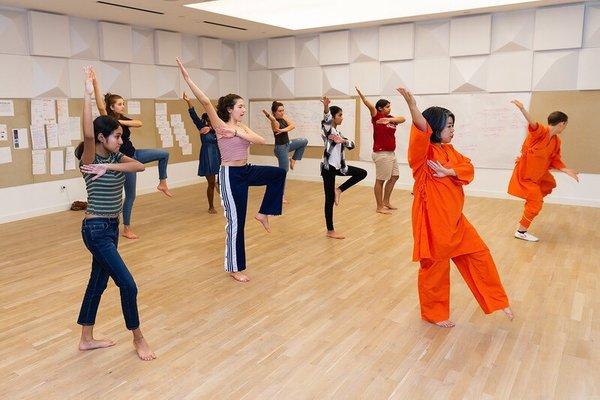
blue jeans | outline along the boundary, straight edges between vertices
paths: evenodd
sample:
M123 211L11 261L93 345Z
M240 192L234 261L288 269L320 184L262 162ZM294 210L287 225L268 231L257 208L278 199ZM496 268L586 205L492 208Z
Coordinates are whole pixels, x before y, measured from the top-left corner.
M279 166L289 172L289 157L287 153L294 152L292 158L295 160L301 160L306 147L308 144L308 140L305 138L297 138L292 140L286 144L282 145L275 145L274 149L274 153L278 160Z
M137 285L117 250L119 233L119 220L115 218L93 218L82 220L82 235L85 246L93 256L91 274L82 303L78 320L78 324L87 326L95 324L95 319L102 294L107 286L108 278L111 277L120 290L121 305L127 329L132 330L139 327L139 317L137 305Z
M168 151L161 149L136 149L133 158L144 164L158 160L159 179L167 179L167 167L169 156ZM130 224L133 205L136 197L136 172L130 172L125 174L125 182L124 186L125 190L125 198L123 206L123 224L129 226Z

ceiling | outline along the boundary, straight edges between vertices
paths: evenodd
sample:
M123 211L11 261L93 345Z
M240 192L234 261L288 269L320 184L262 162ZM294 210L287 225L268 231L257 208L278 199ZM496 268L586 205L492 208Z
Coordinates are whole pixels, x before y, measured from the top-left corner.
M319 31L344 29L435 18L445 18L457 15L509 10L559 4L581 2L574 0L543 0L505 6L490 7L466 12L460 11L425 15L417 17L389 19L300 30L292 30L185 7L184 4L199 3L203 0L102 0L119 6L104 4L94 0L0 0L0 5L11 7L57 13L79 17L172 31L236 41L243 41L261 38L286 36ZM285 7L286 0L280 0L280 7ZM258 6L261 0L244 0L248 2L256 2ZM244 29L238 29L214 24L227 25ZM401 7L404 0L398 0L398 6ZM367 1L365 0L347 0L349 4L354 1ZM138 9L150 10L154 12L147 12Z

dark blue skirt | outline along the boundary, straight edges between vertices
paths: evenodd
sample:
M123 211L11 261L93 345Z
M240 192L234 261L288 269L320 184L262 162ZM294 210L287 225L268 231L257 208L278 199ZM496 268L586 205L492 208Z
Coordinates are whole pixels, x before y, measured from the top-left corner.
M220 154L217 143L203 143L201 147L199 157L198 176L203 176L218 175L219 171L220 163L221 159Z

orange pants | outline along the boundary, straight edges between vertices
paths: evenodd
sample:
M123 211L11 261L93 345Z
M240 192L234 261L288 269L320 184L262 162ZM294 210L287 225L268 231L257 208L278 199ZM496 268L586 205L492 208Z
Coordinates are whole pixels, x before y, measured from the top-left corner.
M458 269L483 311L488 314L509 306L508 298L504 290L491 254L489 250L483 250L475 253L462 255L452 258ZM449 319L450 309L450 267L449 260L440 260L424 259L420 261L421 266L418 278L418 287L422 319L434 323Z
M524 210L522 217L519 224L528 229L530 225L534 218L538 215L542 208L543 202L543 197L538 199L526 199L525 203Z

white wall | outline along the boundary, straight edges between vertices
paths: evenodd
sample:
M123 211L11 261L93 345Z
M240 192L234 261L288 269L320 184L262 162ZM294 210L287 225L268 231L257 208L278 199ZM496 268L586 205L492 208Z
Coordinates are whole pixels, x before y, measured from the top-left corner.
M600 85L600 1L593 2L428 21L380 26L378 39L373 28L348 30L322 34L316 36L304 35L285 40L286 47L293 47L290 41L295 40L296 54L280 53L297 60L281 60L286 65L296 65L293 89L295 97L306 97L306 88L313 88L312 96L330 92L333 88L327 72L333 66L339 69L345 68L359 73L350 73L344 82L335 82L337 96L355 96L354 86L358 84L366 94L385 97L393 93L398 85L406 86L416 94L434 94L502 92L525 92L551 90L600 90ZM600 207L600 174L582 174L579 185L561 173L555 173L558 186L546 201L568 204ZM275 71L266 64L254 61L252 57L269 59L272 46L263 40L242 43L242 49L252 49L248 56L253 82L247 84L248 98L263 98ZM506 191L512 170L477 168L475 181L467 187L467 192L474 195L509 198ZM318 161L306 159L288 176L292 179L320 180ZM408 165L402 165L398 188L408 188L412 185ZM370 172L365 184L373 185L374 167L371 162L352 162ZM274 164L274 158L253 156L253 162ZM315 82L320 83L320 94L314 90ZM371 131L360 134L372 135Z
M178 74L173 78L175 56L183 56L182 60L192 68L195 75L205 73L216 78L207 92L215 96L222 91L238 91L240 58L238 43L204 38L124 25L0 6L0 99L44 97L81 98L83 94L83 66L93 64L101 81L103 90L118 93L128 98L141 99L145 98L178 99L185 84ZM81 178L76 178L0 189L0 223L68 209L73 200L85 200L85 187ZM197 176L197 162L169 164L169 184L173 187L200 182ZM138 194L153 192L158 180L156 167L152 167L138 176ZM0 142L0 146L11 146L8 142ZM60 192L63 184L68 190Z

